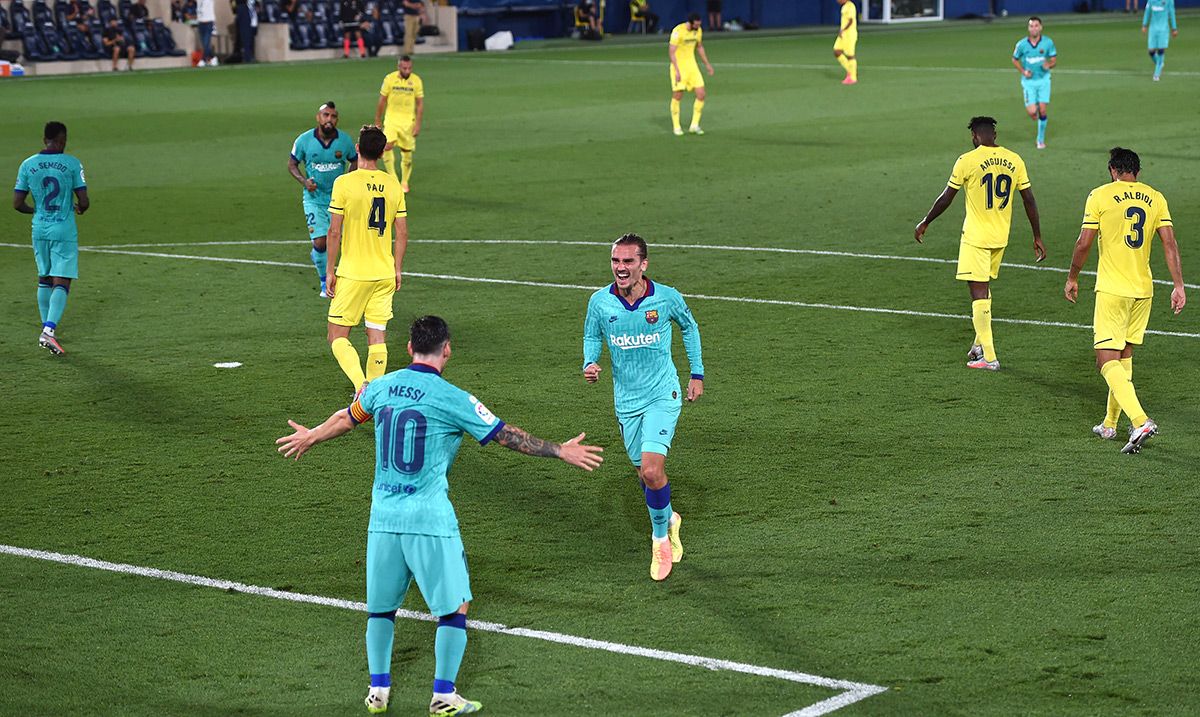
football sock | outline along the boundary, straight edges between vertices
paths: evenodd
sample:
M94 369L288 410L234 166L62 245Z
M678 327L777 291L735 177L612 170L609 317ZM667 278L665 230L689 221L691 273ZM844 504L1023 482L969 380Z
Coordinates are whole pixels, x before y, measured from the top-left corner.
M691 124L692 127L699 127L700 125L701 117L704 105L704 101L699 99L694 100Z
M386 343L369 345L365 378L368 382L378 378L386 373L387 359L387 347Z
M404 185L408 185L412 173L413 163L413 151L401 151L401 167L402 171L401 176L401 183Z
M385 150L378 161L378 168L383 171L393 174L395 177L394 158L394 150Z
M318 276L321 281L325 281L326 277L327 257L327 252L318 250L314 246L310 252L310 258L316 269Z
M669 482L660 489L652 489L643 487L652 525L652 534L655 539L663 539L667 537L669 524L672 516L672 509L670 501L670 486Z
M61 319L66 307L68 295L68 287L61 285L57 285L53 287L49 300L46 317L43 323L44 327L54 330Z
M991 325L991 298L972 301L972 320L976 332L977 342L983 349L984 359L990 362L997 360L993 341Z
M43 283L39 280L37 292L37 299L41 322L46 323L52 289L52 285L48 283Z
M1121 410L1120 405L1111 389L1108 394L1106 417L1103 423L1105 427L1117 428ZM1132 381L1132 357L1119 359L1120 363L1126 370L1128 376Z
M367 621L366 638L366 648L372 687L390 687L390 667L395 628L394 623L395 611L381 613L371 613Z
M466 616L459 612L452 615L440 617L435 635L435 671L432 692L442 694L449 694L455 691L454 685L467 645Z
M351 382L356 392L366 380L361 365L359 354L347 338L342 337L334 340L331 345L332 351L341 369Z
M848 76L850 73L850 63L848 59L844 54L836 56L837 62L844 68Z
M343 55L348 57L350 49L350 41L349 37L344 37L343 42Z
M1043 115L1038 118L1037 141L1044 144L1045 140L1046 127L1049 119Z
M359 57L365 57L367 53L366 51L365 44L363 39L360 35L357 39L357 45L359 52Z
M1134 426L1140 426L1148 420L1137 397L1128 372L1119 360L1110 360L1101 367L1100 371L1121 408L1132 420Z
M857 60L853 58L848 61L848 73L852 80L857 81Z
M1160 75L1164 64L1165 58L1163 51L1159 50L1155 55L1154 62L1155 60L1155 75Z
M680 111L681 101L676 99L672 98L670 102L670 112L674 130L677 130L681 129L680 124Z

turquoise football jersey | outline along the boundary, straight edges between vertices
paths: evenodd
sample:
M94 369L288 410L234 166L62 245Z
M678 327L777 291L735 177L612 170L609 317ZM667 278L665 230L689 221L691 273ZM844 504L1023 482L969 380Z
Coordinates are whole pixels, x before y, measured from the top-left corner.
M1177 29L1176 17L1174 0L1147 0L1142 25L1148 27L1149 32L1156 32L1163 33L1173 29Z
M318 135L318 130L315 128L302 134L295 140L291 152L291 157L304 166L306 175L314 180L318 186L315 193L327 198L331 196L333 184L338 177L347 172L347 162L354 163L357 159L354 140L348 134L335 130L336 136L326 144ZM304 196L310 197L313 195L304 190Z
M597 291L589 299L584 330L584 366L599 361L603 346L608 345L612 365L615 409L618 415L632 415L642 411L651 404L662 400L680 402L681 387L677 370L671 357L672 321L680 327L692 378L703 379L704 372L699 328L681 294L673 288L647 280L647 291L643 297L631 305L618 294L615 283Z
M374 417L376 439L376 465L369 530L445 537L459 534L458 522L449 497L448 473L459 449L464 433L469 433L483 445L492 440L505 424L473 396L449 383L433 367L414 363L406 368L385 375L371 382L349 409L351 419L359 423Z
M16 192L28 193L32 195L35 211L32 221L34 227L55 225L61 229L60 236L69 239L75 236L75 222L74 191L86 189L83 167L80 160L70 154L44 151L26 159L20 166L14 188Z
M1028 37L1022 38L1015 46L1013 57L1021 63L1023 68L1031 72L1030 80L1037 80L1050 77L1050 70L1045 67L1045 61L1057 55L1056 48L1053 41L1044 34L1036 45L1031 44Z

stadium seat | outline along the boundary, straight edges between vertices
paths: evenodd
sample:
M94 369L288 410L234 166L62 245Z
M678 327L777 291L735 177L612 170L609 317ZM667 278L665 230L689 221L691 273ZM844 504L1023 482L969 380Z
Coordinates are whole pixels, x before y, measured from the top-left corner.
M19 37L11 32L10 18L8 12L3 5L0 5L0 40Z
M12 0L10 7L10 27L13 32L23 38L27 32L35 31L31 16L28 9L24 4L22 0Z
M48 23L55 24L55 18L53 12L44 0L34 0L31 9L32 20L34 25L39 28Z
M138 56L147 57L160 57L165 53L158 47L150 33L147 29L144 24L137 23L127 28L126 34L132 36L134 45Z
M59 28L65 31L69 24L67 17L70 8L69 4L63 0L58 0L53 7L53 12L55 21Z
M85 59L98 59L103 57L100 47L94 44L90 32L84 35L73 23L67 23L62 32L73 51L81 57Z
M170 56L184 56L186 52L178 48L170 31L166 26L161 18L155 18L152 23L151 32L155 43L163 55Z
M30 24L21 32L21 39L23 48L22 53L26 60L34 62L47 61L54 59L44 41Z
M267 23L285 23L288 19L286 13L278 0L266 0L263 5L263 20Z
M40 29L40 34L45 45L46 51L52 60L74 60L80 56L73 50L63 35L59 31L53 22L45 22Z
M289 38L291 50L306 50L311 48L311 25L297 17L292 19L289 25Z
M132 7L132 0L118 0L117 10L122 23L124 23L129 14Z
M111 20L118 17L116 8L112 4L111 0L98 0L97 4L96 13L100 21L102 26L107 27Z

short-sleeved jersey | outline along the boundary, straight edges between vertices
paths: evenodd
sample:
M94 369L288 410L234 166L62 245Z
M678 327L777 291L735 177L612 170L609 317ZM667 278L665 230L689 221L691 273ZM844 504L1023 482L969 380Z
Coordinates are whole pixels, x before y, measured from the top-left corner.
M703 30L699 27L694 30L689 29L688 23L684 22L674 27L670 36L669 45L676 47L676 61L681 66L686 64L695 65L696 61L694 53L697 46L702 43Z
M1096 291L1131 298L1147 298L1153 296L1153 284L1150 263L1151 246L1154 235L1161 226L1173 226L1167 203L1162 194L1144 183L1116 181L1094 189L1087 198L1082 228L1098 230L1099 260Z
M1032 73L1029 79L1036 80L1050 77L1050 71L1045 65L1047 60L1057 56L1056 48L1053 41L1043 34L1035 46L1026 36L1017 42L1013 54L1013 58L1019 61L1024 69Z
M372 381L347 410L352 420L357 424L373 418L375 423L376 465L369 530L437 536L454 536L460 531L449 495L448 474L466 432L485 446L505 425L477 399L448 382L431 366L415 363Z
M386 125L404 125L415 121L416 105L416 99L424 97L423 82L416 73L410 73L409 78L402 78L398 70L386 75L380 90L381 96L387 97L386 115L384 121Z
M1166 31L1170 29L1177 29L1175 6L1174 0L1147 0L1142 25L1153 31Z
M858 30L857 8L854 2L848 1L841 6L840 15L840 22L839 29L844 37L856 37ZM849 22L849 27L846 26Z
M603 345L608 345L612 365L615 409L618 415L635 415L656 401L680 401L680 380L672 358L672 321L680 327L692 377L702 379L704 374L699 329L682 295L673 288L647 280L647 294L632 304L627 303L613 284L595 292L589 300L584 329L584 366L599 362Z
M43 151L26 159L19 168L14 188L16 192L24 192L32 195L35 211L32 221L34 226L50 225L75 227L74 191L86 189L84 171L80 160L72 155L64 153Z
M328 198L332 193L334 181L340 176L348 171L347 163L354 163L357 159L354 140L347 134L336 130L335 137L327 142L320 137L316 128L299 135L294 142L291 152L291 157L305 167L306 176L313 179L317 185L316 194ZM304 189L302 196L306 197L310 194Z
M958 157L947 184L950 188L965 191L966 213L962 229L961 241L967 244L984 248L1003 248L1008 244L1013 204L1018 200L1018 192L1031 186L1025 164L1019 155L1003 147L982 145Z
M360 170L338 177L334 182L329 212L343 216L340 251L336 276L361 281L375 281L395 276L392 225L395 218L406 217L406 206L404 194L396 177L385 170Z

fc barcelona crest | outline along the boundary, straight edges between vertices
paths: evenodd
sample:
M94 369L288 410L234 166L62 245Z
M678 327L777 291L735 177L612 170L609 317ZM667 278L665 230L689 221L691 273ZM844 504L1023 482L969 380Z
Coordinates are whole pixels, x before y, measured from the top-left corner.
M338 151L335 151L335 158L340 159L342 159L344 153L340 150L336 150Z
M645 318L649 324L655 324L659 320L659 316L657 310L648 310L645 314Z

